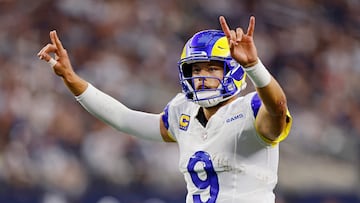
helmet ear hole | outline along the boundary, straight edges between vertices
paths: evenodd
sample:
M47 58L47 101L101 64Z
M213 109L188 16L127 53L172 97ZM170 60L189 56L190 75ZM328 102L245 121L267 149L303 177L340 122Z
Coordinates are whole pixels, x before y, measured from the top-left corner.
M192 65L190 64L184 63L183 65L182 63L182 68L183 74L185 78L192 77Z

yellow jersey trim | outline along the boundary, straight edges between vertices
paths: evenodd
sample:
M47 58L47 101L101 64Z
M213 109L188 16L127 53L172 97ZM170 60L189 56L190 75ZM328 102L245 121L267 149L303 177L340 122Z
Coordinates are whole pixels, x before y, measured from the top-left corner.
M268 144L272 146L274 146L281 142L282 141L286 139L290 132L292 124L292 117L288 109L286 115L287 116L286 121L286 125L279 137L276 140L272 140L264 136L259 133L258 134L261 139ZM257 128L256 131L258 132Z
M173 142L177 142L173 135L168 131L167 132L168 139L169 137Z

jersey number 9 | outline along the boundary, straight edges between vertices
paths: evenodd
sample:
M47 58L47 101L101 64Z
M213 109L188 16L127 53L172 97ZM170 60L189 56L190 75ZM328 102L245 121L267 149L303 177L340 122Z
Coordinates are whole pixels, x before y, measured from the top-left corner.
M187 166L187 169L195 186L200 189L205 189L209 187L210 192L210 196L207 201L203 202L201 199L200 194L194 194L193 197L193 202L196 203L215 203L219 192L219 188L218 177L215 171L209 154L203 151L197 151L190 159ZM201 179L198 175L198 174L195 170L195 166L198 162L202 162L204 167L204 171L206 172L206 177L205 179Z

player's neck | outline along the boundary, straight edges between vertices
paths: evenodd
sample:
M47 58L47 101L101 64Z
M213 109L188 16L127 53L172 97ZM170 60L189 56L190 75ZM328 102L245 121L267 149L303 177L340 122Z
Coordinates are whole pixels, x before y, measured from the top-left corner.
M220 107L221 106L217 105L213 107L203 108L202 107L204 114L205 117L208 121L211 117L211 116L215 114Z

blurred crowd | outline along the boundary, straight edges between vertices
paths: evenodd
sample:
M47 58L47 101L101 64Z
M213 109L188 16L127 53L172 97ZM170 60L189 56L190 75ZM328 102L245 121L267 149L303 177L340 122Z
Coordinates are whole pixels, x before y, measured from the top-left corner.
M280 147L281 158L279 171L278 202L320 202L325 203L358 202L360 144L360 0L226 0L222 1L216 0L64 0L60 1L44 0L29 1L23 0L0 0L0 202L25 203L170 203L185 202L185 183L177 168L178 153L176 144L155 143L141 140L116 131L92 117L80 106L48 65L37 58L38 51L49 42L49 31L56 30L71 58L73 66L77 73L100 89L134 109L150 112L160 113L171 98L181 91L178 79L177 64L181 50L186 40L196 32L205 29L220 29L217 16L224 15L231 27L240 26L246 28L250 15L256 15L255 39L260 58L282 85L287 95L289 107L294 119L292 132L289 137ZM252 91L254 87L249 83L247 91Z

